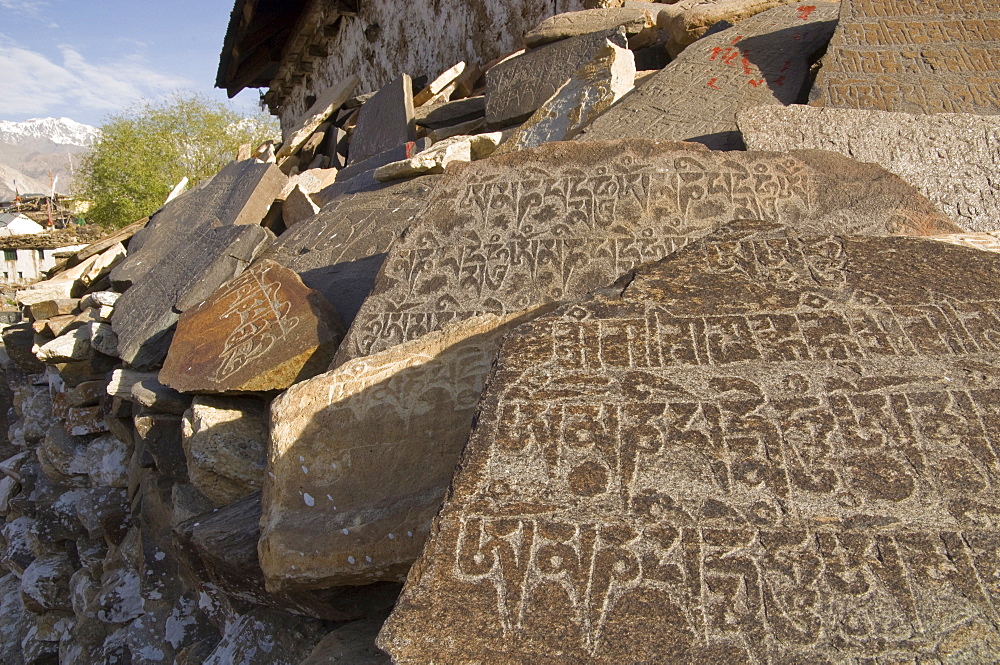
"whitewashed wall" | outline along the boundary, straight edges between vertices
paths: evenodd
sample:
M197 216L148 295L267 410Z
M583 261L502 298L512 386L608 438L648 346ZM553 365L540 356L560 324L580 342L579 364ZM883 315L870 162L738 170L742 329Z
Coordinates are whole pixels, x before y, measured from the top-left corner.
M74 245L74 246L52 249L30 249L0 250L0 283L19 286L27 283L36 281L41 278L43 272L54 267L56 263L55 254L59 252L71 251L85 247L85 245ZM12 252L16 254L16 258L8 260L7 255Z
M434 77L459 61L484 63L518 48L524 33L554 14L582 9L582 0L411 0L404 3L397 0L364 0L359 16L346 19L340 32L330 44L330 56L314 65L314 82L308 89L303 85L292 93L282 109L280 119L284 131L294 125L306 109L306 95L318 95L353 72L362 79L357 93L374 91L401 73L417 77L424 74Z

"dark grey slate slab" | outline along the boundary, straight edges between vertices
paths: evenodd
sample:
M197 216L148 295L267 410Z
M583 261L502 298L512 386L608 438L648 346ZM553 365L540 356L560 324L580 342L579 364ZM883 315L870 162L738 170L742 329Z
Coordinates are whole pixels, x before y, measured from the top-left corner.
M273 260L297 272L307 286L322 293L335 308L345 327L349 326L370 291L390 245L411 223L424 204L437 180L437 176L427 176L382 186L377 189L340 196L326 205L315 218L297 224L261 257Z
M415 139L412 81L408 75L404 74L382 88L361 107L356 125L350 143L349 164L353 164Z
M843 0L840 21L809 100L815 106L923 113L971 113L987 115L1000 115L1000 5L992 0L929 0L898 2L871 0Z
M825 46L834 30L838 8L835 3L819 2L810 13L795 5L777 7L741 22L736 26L700 40L688 47L677 58L585 128L577 140L586 141L631 137L661 140L692 140L714 149L738 149L742 147L735 115L740 109L763 105L788 105L799 99L813 55Z
M118 350L122 359L140 369L156 367L166 355L173 327L182 312L210 296L220 285L239 274L275 236L259 225L269 205L281 191L286 179L274 165L248 160L229 165L209 183L176 200L157 213L143 231L140 246L113 273L114 281L132 285L116 304L111 323L119 340Z
M627 41L623 27L614 30L576 37L549 44L512 58L491 68L486 76L486 87L485 102L487 123L494 127L508 126L524 120L554 94L579 67L593 59L606 40L627 49Z

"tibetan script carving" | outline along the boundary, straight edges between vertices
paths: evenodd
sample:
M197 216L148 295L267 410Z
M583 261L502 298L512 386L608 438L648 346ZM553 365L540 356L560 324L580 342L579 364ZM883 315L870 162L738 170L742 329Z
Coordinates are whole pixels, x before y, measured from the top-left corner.
M279 390L325 370L342 335L342 328L333 309L320 294L305 286L296 273L272 261L262 260L225 285L204 302L182 315L159 378L162 382L181 391L209 392Z
M993 115L1000 113L1000 80L997 57L1000 53L1000 7L987 0L907 0L896 2L877 0L843 0L840 21L811 95L811 103L817 106L924 113L970 113Z
M482 401L480 417L431 538L379 640L396 663L485 661L531 663L843 662L851 659L989 661L1000 647L997 602L1000 508L1000 371L1000 256L919 238L803 237L774 225L744 222L640 270L626 287L525 323L505 339Z
M740 22L737 26L699 40L683 51L680 56L587 126L578 140L587 141L629 137L674 141L692 140L714 149L742 149L735 114L741 109L759 105L787 105L798 100L807 76L812 56L826 45L833 33L839 5L828 2L817 2L808 13L802 5L788 5L774 8Z
M552 143L518 153L453 167L440 180L416 224L391 249L371 295L364 302L337 355L335 363L376 352L483 313L507 314L549 302L572 300L608 284L637 265L664 257L734 219L764 219L819 233L837 231L861 235L952 233L961 232L911 187L877 166L858 163L830 152L802 151L785 154L761 152L712 153L689 144L658 144L647 140L581 143Z

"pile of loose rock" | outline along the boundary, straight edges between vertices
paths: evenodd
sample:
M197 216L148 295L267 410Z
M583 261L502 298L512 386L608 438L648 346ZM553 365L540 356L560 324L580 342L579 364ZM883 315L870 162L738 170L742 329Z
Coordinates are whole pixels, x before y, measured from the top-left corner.
M405 73L373 94L358 95L353 77L326 92L279 146L263 146L160 209L136 235L82 250L54 277L17 294L28 322L4 330L7 417L0 469L1 660L5 663L389 663L549 663L993 660L1000 651L997 585L1000 403L999 78L985 54L998 47L1000 12L980 0L943 2L685 0L667 5L631 1L551 18L525 36L526 49L495 63L461 64L416 85Z

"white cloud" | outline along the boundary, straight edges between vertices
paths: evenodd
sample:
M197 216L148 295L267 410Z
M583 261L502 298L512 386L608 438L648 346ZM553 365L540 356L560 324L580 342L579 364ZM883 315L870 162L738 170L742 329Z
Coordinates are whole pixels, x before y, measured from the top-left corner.
M102 112L118 111L143 98L155 99L181 88L192 87L192 82L185 78L155 71L146 67L139 56L127 56L114 61L91 62L71 46L59 46L62 63L55 62L40 53L23 48L8 39L0 39L0 116L53 115L72 115L74 109ZM19 0L0 0L0 7L4 3L15 3Z
M0 9L30 13L36 12L48 3L40 0L0 0Z

